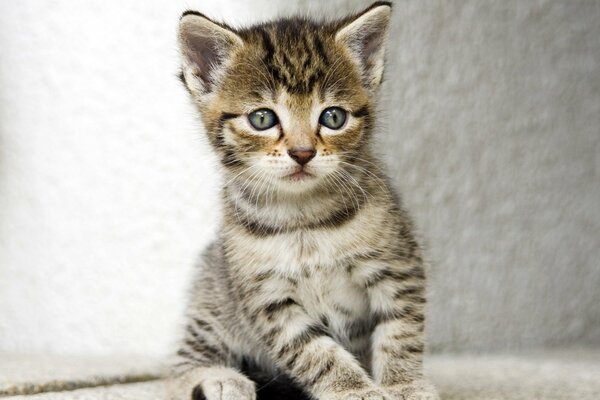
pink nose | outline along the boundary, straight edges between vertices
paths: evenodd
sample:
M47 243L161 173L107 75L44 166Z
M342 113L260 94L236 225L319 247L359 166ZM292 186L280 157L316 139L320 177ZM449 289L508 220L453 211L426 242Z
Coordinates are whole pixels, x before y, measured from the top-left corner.
M303 166L309 162L316 155L316 151L311 148L295 148L288 150L288 155L293 159L299 164Z

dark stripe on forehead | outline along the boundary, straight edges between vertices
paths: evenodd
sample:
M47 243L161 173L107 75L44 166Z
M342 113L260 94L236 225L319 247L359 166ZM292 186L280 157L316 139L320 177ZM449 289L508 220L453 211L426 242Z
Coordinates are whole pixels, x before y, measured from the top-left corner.
M322 79L323 75L322 70L318 69L310 76L307 84L308 88L307 88L309 92L313 89L318 82Z
M263 65L267 68L267 72L273 79L277 81L281 81L281 72L276 68L274 64L275 50L275 46L267 29L262 27L256 29L262 40L262 43L265 53L263 60Z
M310 58L310 54L312 53L312 49L309 43L308 38L308 33L304 32L302 32L300 38L301 36L302 44L302 48L304 52L303 54Z
M283 53L283 63L288 70L293 70L295 67L293 63L290 60L287 54L285 53Z
M268 73L274 80L282 85L288 92L298 94L306 94L311 92L318 83L325 75L324 71L327 63L327 55L322 41L317 37L313 31L316 27L306 26L307 21L293 20L283 20L273 25L262 26L255 28L257 33L261 40L265 53L263 61Z
M323 43L319 37L315 35L314 40L315 48L318 56L320 57L322 62L326 65L330 64L329 63L328 57L324 47Z
M258 31L262 38L263 44L263 46L266 52L265 59L264 61L267 63L271 62L274 56L275 49L272 41L268 32L264 29L259 29Z

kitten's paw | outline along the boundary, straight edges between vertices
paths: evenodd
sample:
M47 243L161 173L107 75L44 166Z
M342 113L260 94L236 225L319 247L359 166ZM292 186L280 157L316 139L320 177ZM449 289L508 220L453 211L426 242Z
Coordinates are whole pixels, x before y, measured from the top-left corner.
M206 400L256 400L256 393L254 383L248 379L242 376L230 377L219 377L215 376L214 378L209 378L202 382L202 384L196 387L193 399L203 399L199 392L200 391Z
M419 380L408 384L397 385L386 388L390 394L392 400L440 400L436 390L431 384L423 380Z
M388 398L385 393L385 392L378 388L368 388L363 390L354 390L332 394L321 397L320 396L320 400L387 400Z
M191 370L170 380L169 384L170 388L170 400L256 400L255 383L234 369L227 368L215 367L213 368L199 368Z

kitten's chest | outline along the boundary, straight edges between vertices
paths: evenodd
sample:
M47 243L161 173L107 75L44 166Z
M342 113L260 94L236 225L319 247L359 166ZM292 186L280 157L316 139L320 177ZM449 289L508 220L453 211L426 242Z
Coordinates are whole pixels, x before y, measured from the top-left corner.
M369 305L366 290L353 282L345 267L340 266L333 268L312 268L304 272L303 276L298 281L295 289L297 298L309 315L316 319L320 320L339 341L348 342L351 335L352 326L361 321L368 319Z
M329 278L328 271L337 270L333 273L338 273L337 269L352 262L353 254L363 251L368 247L360 240L355 239L358 235L351 234L354 230L347 228L331 232L323 231L304 232L302 231L279 235L252 242L251 246L247 245L245 250L252 253L255 260L263 266L286 275L298 277L309 272L321 273L323 278Z
M369 319L369 299L365 286L355 281L351 271L355 270L357 259L356 254L366 254L371 248L369 242L365 240L366 234L360 235L356 227L348 226L339 229L282 234L250 241L236 241L235 253L235 265L243 266L244 276L250 272L256 275L266 274L278 277L268 284L268 292L285 298L293 293L294 300L298 302L314 320L322 321L338 341L347 343L352 335L352 328Z

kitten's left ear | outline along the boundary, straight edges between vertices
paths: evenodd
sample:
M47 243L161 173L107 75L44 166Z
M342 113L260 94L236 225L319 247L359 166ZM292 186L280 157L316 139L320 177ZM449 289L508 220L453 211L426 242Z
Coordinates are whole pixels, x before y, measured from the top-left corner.
M392 4L389 2L376 2L364 11L351 19L341 26L336 34L335 39L346 46L357 63L362 73L365 86L374 92L379 86L381 82L383 74L386 46L391 15L391 10Z
M192 94L201 95L211 92L214 86L219 80L219 75L237 48L243 47L243 40L227 25L214 22L202 14L188 10L180 19L178 37L183 61L182 76L184 82Z

